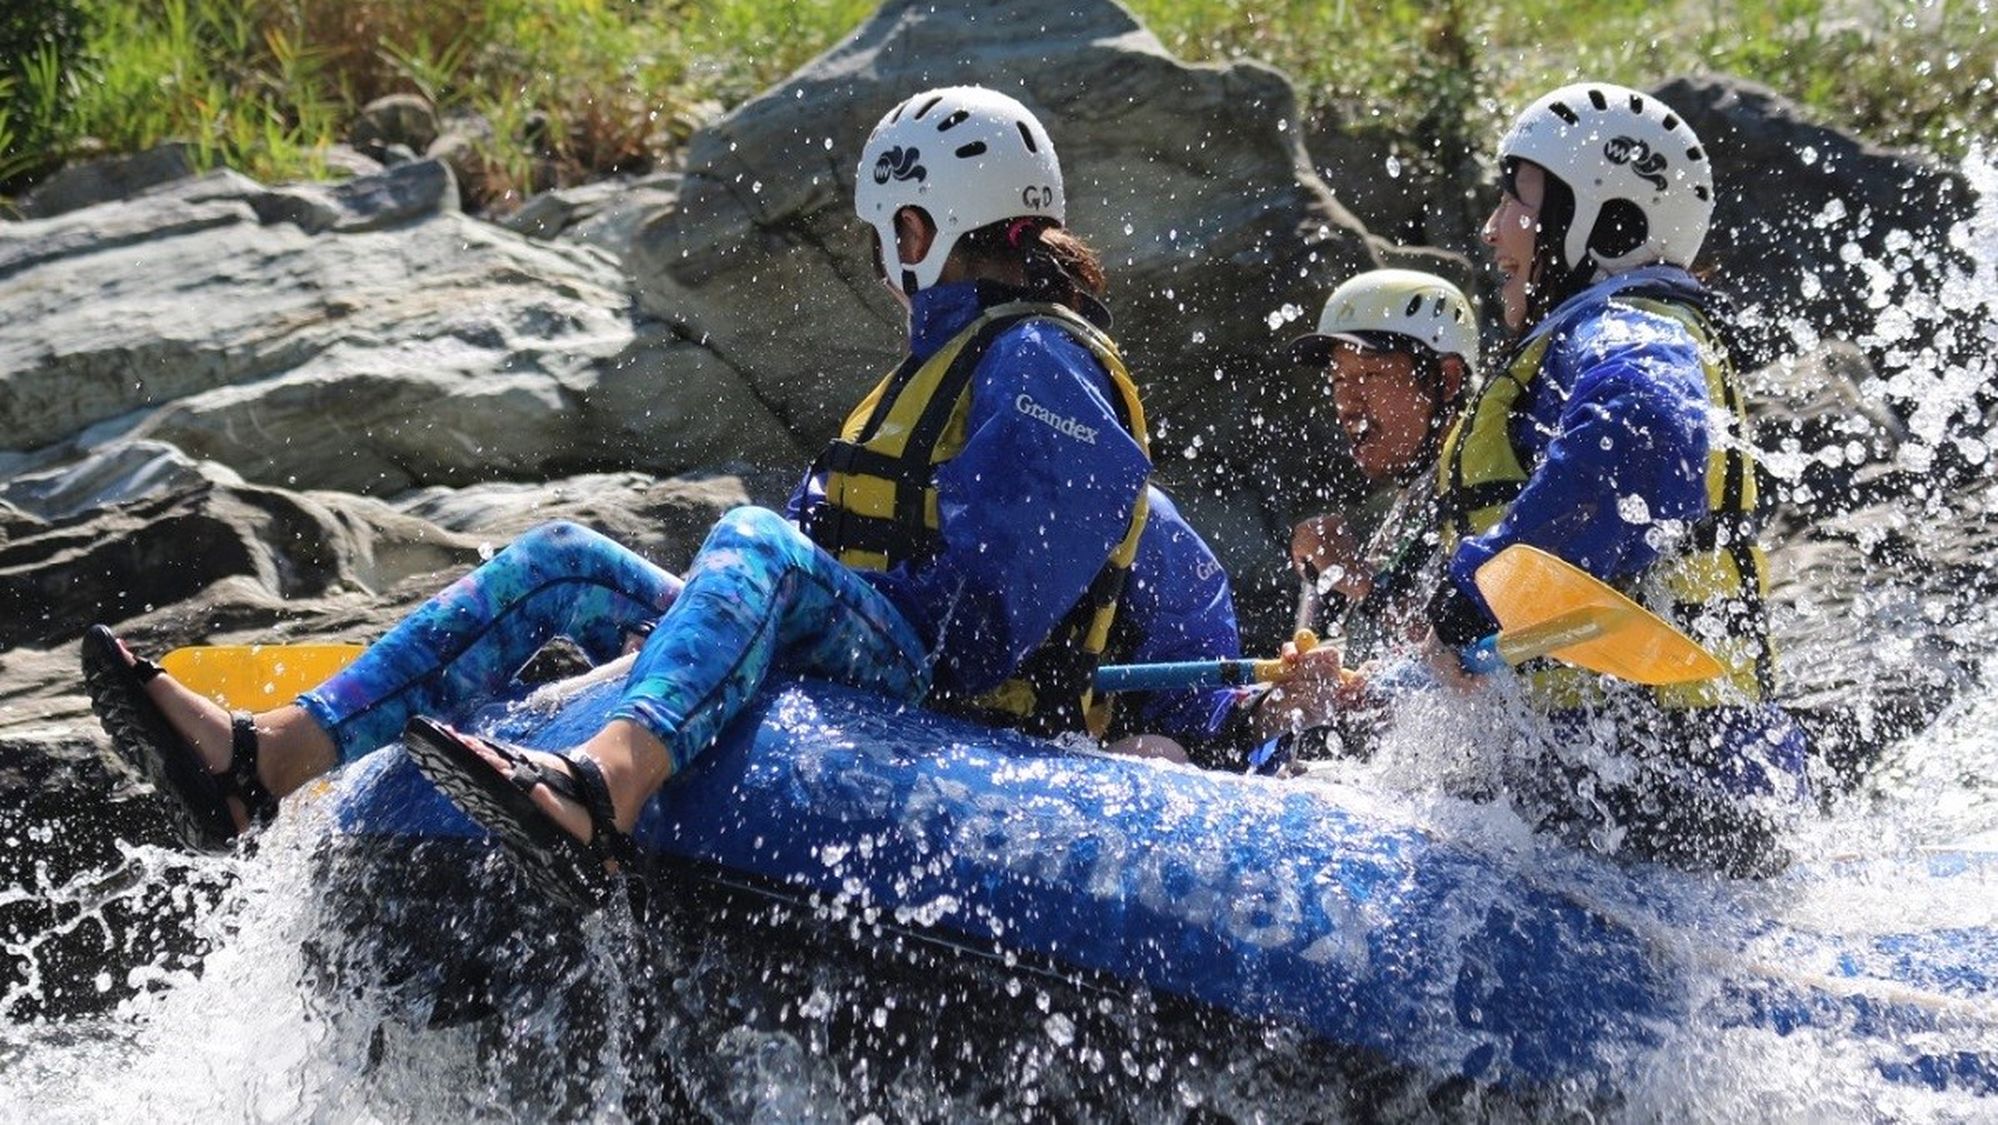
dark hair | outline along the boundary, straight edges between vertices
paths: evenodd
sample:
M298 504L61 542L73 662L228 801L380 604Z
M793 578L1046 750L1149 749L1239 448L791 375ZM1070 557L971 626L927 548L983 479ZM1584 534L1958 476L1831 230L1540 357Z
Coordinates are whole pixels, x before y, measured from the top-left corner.
M1565 261L1565 243L1575 215L1575 199L1572 188L1549 171L1544 177L1544 196L1537 216L1539 225L1536 235L1533 259L1528 272L1526 327L1538 324L1563 302L1589 285L1592 279L1593 259L1587 256L1579 263L1570 267ZM1507 175L1508 191L1512 179Z
M1097 253L1083 241L1047 217L1009 219L977 228L961 237L956 246L972 262L1020 263L1032 298L1064 304L1080 312L1097 303L1107 290L1107 279Z

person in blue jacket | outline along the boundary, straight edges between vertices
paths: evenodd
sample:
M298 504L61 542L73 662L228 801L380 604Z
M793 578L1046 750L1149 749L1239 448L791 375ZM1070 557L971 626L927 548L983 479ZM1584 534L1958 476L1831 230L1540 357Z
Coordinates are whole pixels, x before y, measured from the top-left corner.
M1428 607L1434 667L1453 682L1455 651L1499 628L1472 579L1482 565L1512 543L1543 548L1632 595L1713 651L1726 671L1712 681L1644 689L1543 660L1520 668L1527 699L1552 716L1558 738L1585 743L1592 718L1613 717L1620 732L1612 751L1636 772L1614 779L1588 763L1560 762L1519 782L1550 822L1653 858L1744 873L1768 870L1784 861L1775 834L1809 796L1800 729L1774 704L1765 558L1756 542L1758 499L1743 402L1721 336L1724 318L1715 296L1688 270L1706 235L1714 203L1711 159L1685 120L1647 94L1602 82L1556 89L1526 109L1500 143L1501 199L1482 232L1502 279L1503 319L1514 345L1469 399L1443 444L1436 489L1448 574ZM1307 682L1336 676L1334 653L1301 657Z
M633 859L628 831L646 800L705 749L772 671L821 676L1035 733L1113 733L1110 706L1091 691L1093 670L1108 648L1134 660L1235 656L1237 643L1226 575L1150 480L1147 434L1140 398L1105 327L1104 276L1092 252L1063 229L1063 179L1044 126L1015 99L978 87L932 89L897 105L868 138L860 165L856 209L877 233L877 267L910 313L910 353L857 407L799 485L784 514L742 507L721 518L681 581L589 530L561 523L535 530L415 612L350 666L284 709L231 717L129 653L101 626L85 640L86 682L115 745L177 800L192 840L224 845L307 779L403 737L420 769L505 842L548 894L587 908L609 891L608 865ZM620 701L600 732L558 755L531 752L456 731L446 723L492 695L542 643L561 633L598 661L638 649ZM1229 697L1219 691L1162 694L1144 702L1136 721L1193 743L1214 732Z

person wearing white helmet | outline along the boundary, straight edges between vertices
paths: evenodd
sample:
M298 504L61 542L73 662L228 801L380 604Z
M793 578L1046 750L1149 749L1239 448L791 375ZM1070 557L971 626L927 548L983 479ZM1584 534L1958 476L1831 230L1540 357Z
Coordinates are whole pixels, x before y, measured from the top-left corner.
M1775 828L1807 799L1803 736L1792 720L1773 705L1764 555L1757 545L1757 494L1743 403L1723 338L1724 307L1691 271L1714 210L1714 175L1708 152L1685 120L1657 98L1622 86L1588 81L1555 90L1529 105L1499 142L1500 200L1481 233L1500 275L1501 318L1512 345L1474 390L1440 445L1434 502L1445 567L1427 611L1433 664L1453 682L1455 650L1498 629L1472 578L1499 551L1518 542L1544 549L1633 594L1714 651L1726 673L1698 684L1644 690L1543 660L1519 668L1527 699L1578 740L1594 718L1617 718L1616 755L1642 746L1629 781L1587 780L1565 766L1536 777L1550 823L1646 856L1743 873L1767 870L1783 859Z
M1444 430L1459 405L1479 358L1478 323L1469 301L1454 284L1431 274L1401 268L1362 272L1336 288L1327 299L1314 332L1293 339L1285 351L1289 362L1323 373L1339 424L1348 438L1350 456L1384 505L1365 521L1376 533L1363 550L1342 514L1333 513L1302 521L1293 532L1292 563L1319 593L1330 592L1344 608L1365 601L1378 583L1407 568L1405 538L1423 523L1429 493L1416 484L1432 466Z
M1479 360L1479 325L1471 303L1457 286L1434 274L1404 269L1376 269L1357 274L1332 290L1312 331L1288 342L1283 356L1290 364L1321 374L1354 463L1372 490L1356 509L1313 516L1295 525L1290 558L1302 581L1298 628L1316 630L1329 623L1332 638L1304 660L1325 669L1364 665L1417 637L1426 624L1423 608L1439 577L1433 491L1428 486L1444 430L1454 417ZM1356 753L1360 730L1347 720L1368 703L1361 674L1321 680L1310 675L1250 699L1258 739L1311 730L1315 741L1336 742ZM1286 755L1305 753L1294 739L1284 747Z
M1692 685L1642 690L1555 665L1521 670L1531 699L1558 716L1610 715L1649 736L1618 740L1640 768L1634 783L1602 785L1594 802L1570 800L1550 818L1593 830L1606 819L1622 830L1625 847L1642 854L1745 873L1769 869L1783 860L1775 829L1807 799L1804 736L1772 702L1773 664L1766 607L1767 563L1758 543L1758 501L1745 407L1724 340L1725 307L1691 272L1714 212L1715 182L1710 154L1683 117L1655 97L1614 84L1586 82L1559 88L1528 105L1499 143L1500 199L1482 234L1501 276L1502 319L1515 341L1444 444L1439 486L1450 578L1430 607L1436 638L1445 646L1465 644L1496 627L1471 578L1498 550L1531 543L1627 590L1710 648L1726 668L1722 677ZM1572 798L1578 780L1563 770L1542 779Z
M785 514L745 506L722 517L681 582L604 537L566 523L537 528L416 611L347 668L283 708L231 717L95 627L84 644L86 679L112 742L178 804L190 843L220 847L276 812L278 799L318 774L402 739L421 770L508 846L544 892L587 909L611 891L610 867L636 855L628 833L649 797L707 748L773 669L824 677L1036 733L1115 733L1108 704L1092 694L1093 671L1107 648L1137 662L1232 657L1239 650L1228 580L1210 551L1150 481L1144 410L1115 345L1104 333L1103 274L1092 252L1061 228L1066 204L1052 140L1016 99L976 86L926 91L893 108L868 139L858 170L857 212L875 229L882 276L910 311L910 353L853 412L797 489ZM572 637L594 661L611 658L635 636L636 660L605 726L559 755L526 750L452 729L553 635ZM1220 690L1159 693L1141 700L1133 724L1192 742L1218 728L1231 696Z

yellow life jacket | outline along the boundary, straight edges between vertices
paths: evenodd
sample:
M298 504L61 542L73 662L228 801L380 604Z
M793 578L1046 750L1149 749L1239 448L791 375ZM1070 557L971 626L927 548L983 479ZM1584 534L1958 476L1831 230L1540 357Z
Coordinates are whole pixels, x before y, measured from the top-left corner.
M975 368L998 334L1033 319L1058 327L1090 350L1109 374L1120 422L1149 458L1148 436L1140 397L1113 341L1067 307L1052 303L1017 301L992 306L925 361L911 357L887 376L856 407L817 463L825 476L825 499L808 514L804 527L813 540L848 567L875 571L928 556L940 546L936 468L956 456L965 442ZM1091 681L1109 641L1118 605L1148 514L1148 498L1141 488L1123 536L1081 598L1004 684L974 699L958 700L933 694L931 703L1042 735L1084 729L1099 735L1111 724L1111 698L1097 699Z
M1701 683L1651 688L1662 707L1680 709L1747 704L1770 693L1773 660L1765 602L1768 586L1767 557L1755 540L1757 492L1754 463L1746 441L1746 416L1730 362L1703 314L1685 304L1624 292L1609 301L1674 320L1686 328L1698 346L1709 404L1718 404L1729 420L1727 432L1711 435L1706 477L1709 514L1692 528L1678 553L1661 559L1625 590L1711 650L1726 670L1723 676ZM1445 438L1438 474L1446 557L1463 537L1481 534L1499 522L1526 484L1530 469L1511 437L1514 415L1528 407L1530 385L1539 374L1555 332L1532 339L1474 395ZM1533 697L1551 709L1587 707L1602 697L1597 675L1544 660L1521 666Z

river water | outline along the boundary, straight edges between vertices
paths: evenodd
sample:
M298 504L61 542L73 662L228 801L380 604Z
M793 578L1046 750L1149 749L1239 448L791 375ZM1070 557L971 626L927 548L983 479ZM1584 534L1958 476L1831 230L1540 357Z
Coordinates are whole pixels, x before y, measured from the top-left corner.
M10 953L34 967L76 930L102 929L109 951L93 984L106 1001L90 1016L30 1019L45 981L33 973L0 1000L0 1120L435 1120L462 1117L795 1121L897 1119L1347 1120L1381 1115L1539 1119L1569 1111L1632 1120L1987 1120L1998 1115L1998 1089L1960 1081L1938 1087L1882 1069L1883 1047L1843 1026L1784 1033L1702 1015L1663 1028L1612 1093L1563 1087L1522 1096L1395 1072L1278 1026L1240 1020L1112 982L1064 979L1012 961L885 953L808 917L778 928L744 926L739 900L705 902L637 917L620 908L580 925L526 909L462 916L423 905L465 889L512 886L492 855L454 855L383 870L330 845L325 798L297 802L249 856L195 858L145 847L62 885L0 888L0 904L38 897L61 904L62 932L0 934ZM1778 879L1716 890L1713 879L1658 871L1635 896L1610 864L1534 837L1508 804L1459 796L1491 785L1494 709L1414 705L1371 763L1322 769L1292 784L1494 854L1644 936L1662 956L1694 967L1695 994L1753 962L1781 974L1825 971L1839 949L1879 934L1932 935L1933 963L1970 970L1920 987L1947 1001L1945 1025L1885 1050L1961 1052L1998 1064L1998 614L1985 549L1998 543L1998 488L1986 471L1961 488L1908 501L1888 523L1856 527L1855 542L1896 532L1921 544L1956 543L1954 558L1869 553L1836 608L1783 601L1787 633L1805 638L1784 669L1797 684L1838 684L1848 712L1862 715L1875 684L1925 682L1950 701L1789 835L1800 864ZM1965 168L1987 203L1955 241L1971 262L1936 298L1985 334L1947 363L1896 335L1923 321L1883 315L1879 344L1907 358L1874 389L1910 418L1902 461L1920 468L1940 454L1983 465L1993 435L1963 426L1998 344L1998 165L1974 156ZM401 956L350 923L374 910L392 930L497 953L475 989ZM1737 926L1722 934L1694 902L1731 901ZM1802 473L1794 455L1767 450L1777 475ZM1958 851L1991 853L1990 863L1938 863ZM481 1010L452 1011L451 995L481 994ZM8 848L54 845L10 835Z

